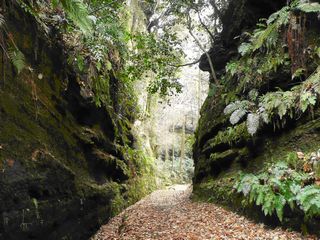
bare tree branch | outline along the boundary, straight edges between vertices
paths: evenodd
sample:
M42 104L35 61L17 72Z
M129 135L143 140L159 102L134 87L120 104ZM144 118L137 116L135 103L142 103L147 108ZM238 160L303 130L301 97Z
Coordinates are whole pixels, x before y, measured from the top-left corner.
M214 38L214 34L212 33L208 27L203 21L200 15L200 13L197 9L198 18L200 22L203 27L207 32L210 36L213 42Z
M196 64L200 62L201 59L199 59L193 62L179 65L170 65L170 64L168 65L174 67L178 68L187 66L191 66Z
M222 16L222 13L216 4L216 1L215 3L216 0L210 0L210 3L214 9L214 10L216 14L216 16L218 16L221 20Z
M211 74L213 78L216 85L219 86L219 82L217 78L211 58L209 54L206 50L202 45L198 38L196 37L192 31L192 29L190 13L188 12L187 18L188 24L188 30L190 34L193 38L199 47L204 53L206 55L210 66Z
M172 4L172 3L171 1L169 5L160 15L160 16L153 20L149 22L149 25L148 23L147 28L148 32L151 32L151 28L158 25L159 21L164 17L170 14L172 10L171 8ZM154 14L156 11L157 6L158 8L158 2L154 10Z

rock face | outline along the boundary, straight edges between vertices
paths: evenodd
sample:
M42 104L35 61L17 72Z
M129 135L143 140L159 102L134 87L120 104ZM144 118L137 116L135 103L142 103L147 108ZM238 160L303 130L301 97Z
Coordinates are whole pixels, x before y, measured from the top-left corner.
M218 92L215 96L209 96L202 107L200 120L196 138L198 138L194 147L194 156L196 164L196 173L194 179L195 183L201 182L202 179L208 176L215 176L219 174L223 168L228 168L233 160L237 158L240 163L242 158L246 158L249 153L247 143L250 142L249 137L245 132L245 126L240 129L238 143L238 149L225 142L217 142L215 138L218 132L227 128L230 124L226 115L222 112L227 105ZM236 57L238 53L238 47L240 43L241 34L245 31L252 29L260 18L266 18L286 4L286 1L277 1L277 3L272 3L269 1L264 1L264 3L248 0L242 0L240 1L230 1L229 5L222 13L222 19L223 31L216 38L215 43L209 51L213 63L218 76L222 77L225 72L225 68L227 63L232 57ZM206 71L210 71L209 64L206 55L204 54L199 65L200 69ZM212 153L216 154L217 162L222 162L222 167L215 165L216 159L212 163L210 156ZM227 161L224 163L224 158Z
M228 2L228 7L221 12L221 18L223 30L217 37L216 35L215 43L209 51L210 56L215 69L219 75L223 74L227 62L238 53L237 49L241 40L243 40L241 34L255 26L259 19L266 18L286 4L286 0L283 0L271 2L267 0L260 1L248 0L243 0L235 1L233 0ZM205 54L201 58L199 66L202 71L210 71L209 63Z
M119 84L114 76L110 75L110 94L114 101L110 109L96 107L92 100L87 98L76 74L66 62L67 57L62 46L54 34L54 29L48 30L52 36L45 35L35 19L19 8L10 0L6 0L1 3L1 9L4 16L9 37L13 38L16 45L25 55L28 68L18 74L2 49L0 55L0 130L0 239L88 239L100 225L108 219L117 206L115 200L120 192L120 185L130 178L129 162L124 156L124 142L131 144L133 138L129 132L132 115L125 115L122 123L114 117L119 107L117 89L113 87ZM1 33L1 46L11 41Z
M193 148L193 152L195 163L194 190L195 196L205 200L209 199L232 207L237 210L242 209L241 200L236 193L229 195L232 190L232 183L238 175L239 169L254 173L262 169L263 164L271 160L284 158L289 151L311 151L319 147L320 133L319 125L320 116L317 111L313 117L305 116L295 121L289 121L284 129L274 131L272 126L265 126L256 137L252 137L248 134L245 121L238 126L233 134L229 135L228 129L231 125L228 117L223 112L226 105L225 97L219 89L214 96L208 96L201 110L201 116L196 134L196 142ZM229 5L222 13L223 30L209 52L216 71L220 80L225 74L225 68L228 61L237 56L237 48L245 36L243 32L252 30L260 18L267 18L274 12L285 6L287 1L264 1L244 0L240 1L234 0ZM276 86L286 89L291 78L290 72L282 67L274 76L270 76L269 89ZM297 227L300 227L302 216L300 212L295 215L288 214L288 218L295 219L290 222ZM199 65L202 70L209 71L209 64L204 54ZM255 217L263 218L259 208L251 207L249 212ZM270 218L271 222L276 218ZM243 210L248 213L248 209Z

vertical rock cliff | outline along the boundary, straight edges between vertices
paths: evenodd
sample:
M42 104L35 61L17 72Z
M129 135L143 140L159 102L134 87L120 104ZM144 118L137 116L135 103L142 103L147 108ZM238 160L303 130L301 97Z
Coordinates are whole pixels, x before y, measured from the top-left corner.
M230 116L224 112L227 105L236 100L249 100L251 89L262 95L279 90L284 91L291 91L293 86L301 83L292 77L291 68L296 61L290 53L291 45L289 35L291 30L281 29L277 33L282 34L283 45L277 48L289 53L291 63L281 65L275 69L268 70L266 75L261 74L260 80L253 74L252 79L248 79L245 70L232 76L225 69L231 66L227 62L233 63L244 58L240 53L243 49L238 47L244 42L248 42L252 33L260 19L268 19L270 15L287 5L287 1L258 1L245 0L241 1L230 1L227 8L221 11L222 32L217 35L214 44L209 52L219 79L224 87L218 87L212 96L208 96L201 110L201 117L196 135L196 142L194 146L195 172L194 181L194 192L196 198L210 200L227 205L237 210L241 210L257 218L268 220L272 223L277 223L276 217L264 218L260 208L251 203L243 206L243 197L233 189L240 172L256 174L270 164L281 160L285 161L290 153L314 151L318 149L320 136L319 127L319 113L316 105L309 114L300 112L292 118L288 117L281 123L282 117L274 119L274 124L267 124L260 128L258 132L251 136L248 131L248 124L242 116L238 124L232 125L229 120ZM298 57L303 58L303 54L316 43L314 39L318 39L320 24L316 14L311 13L306 16L304 39L304 53ZM284 224L289 223L299 228L303 218L303 213L299 210L293 215L288 205L285 209L285 217ZM259 58L260 53L252 52L252 62L246 67L258 72L260 62L267 61L266 55L271 52L261 50L261 55L266 58ZM311 73L317 68L316 59L309 56L309 65L305 68ZM200 68L205 71L210 71L206 55L203 55L200 64ZM301 13L291 13L291 18ZM310 225L315 230L314 220ZM243 88L242 83L247 84ZM287 39L289 42L286 46Z
M30 14L11 0L2 0L0 6L6 27L1 29L0 39L1 43L0 58L0 213L0 239L86 239L104 222L122 207L132 200L129 191L135 179L141 172L131 153L134 139L130 130L135 117L134 100L121 97L123 93L122 84L115 75L116 70L111 71L108 79L110 105L99 107L94 104L90 90L84 76L78 74L73 66L67 63L68 55L62 36L56 26L48 24L46 28ZM10 47L13 43L24 54L27 67L19 73L7 56Z

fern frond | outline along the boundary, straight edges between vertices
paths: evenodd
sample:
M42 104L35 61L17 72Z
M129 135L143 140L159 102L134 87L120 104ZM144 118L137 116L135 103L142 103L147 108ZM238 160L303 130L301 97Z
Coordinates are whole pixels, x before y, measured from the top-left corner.
M244 56L249 53L252 52L252 47L251 43L247 43L245 42L243 43L239 46L238 51L241 55L242 56Z
M3 28L5 24L5 19L3 15L1 13L0 16L0 28Z
M303 3L299 5L298 4L297 8L302 11L307 13L316 12L320 12L320 3Z
M9 57L12 62L13 66L14 65L18 72L18 74L26 67L26 63L24 54L18 49L14 48L10 48L8 52Z
M76 26L80 28L83 32L87 34L91 32L92 30L92 22L89 18L89 16L87 8L84 3L80 0L59 0L63 8L68 16L73 22ZM53 6L57 5L58 1L53 1Z
M240 121L247 113L247 111L243 109L239 109L235 111L234 111L230 117L230 119L229 119L231 124L234 125L240 122Z
M319 216L320 214L320 188L317 186L311 185L302 189L298 194L296 198L301 207L308 217L309 216Z
M279 38L279 30L281 26L288 24L290 17L290 8L287 6L277 12L271 15L267 21L266 20L266 24L257 24L258 28L254 32L251 38L249 43L242 43L238 50L242 56L253 53L255 51L265 46L269 51L273 47L275 47Z
M268 27L266 29L262 30L257 30L254 35L252 41L252 50L254 51L261 48L261 47L265 45L268 49L272 47L273 46L275 46L278 39L279 34L278 29L278 25L275 23L268 25Z
M226 106L224 110L224 114L227 115L231 114L236 110L240 108L240 101L235 101L237 102L233 102Z
M24 0L16 0L17 2L23 10L31 15L38 21L39 21L39 16L38 12L34 10L35 9L27 4L26 3Z
M259 93L257 89L253 89L249 92L248 96L251 101L256 101L259 95Z
M288 24L290 16L289 12L290 8L290 7L287 6L274 13L268 18L267 23L269 25L273 23L277 23L276 24L279 28L281 25L285 25Z
M251 133L252 137L258 130L260 125L260 116L258 114L250 113L249 115L248 113L247 122L247 128L250 135Z

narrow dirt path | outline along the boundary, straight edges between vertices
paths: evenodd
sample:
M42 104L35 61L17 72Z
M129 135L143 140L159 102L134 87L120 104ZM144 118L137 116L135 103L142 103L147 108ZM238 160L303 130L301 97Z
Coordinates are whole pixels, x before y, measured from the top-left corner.
M258 224L234 213L226 210L214 204L202 203L194 203L190 201L191 187L183 185L177 185L164 190L157 191L127 209L119 215L111 220L107 225L103 226L92 240L176 240L251 240L262 240L266 239L271 240L285 240L316 239L311 237L305 238L298 233L286 231L279 229L269 229L262 224Z

